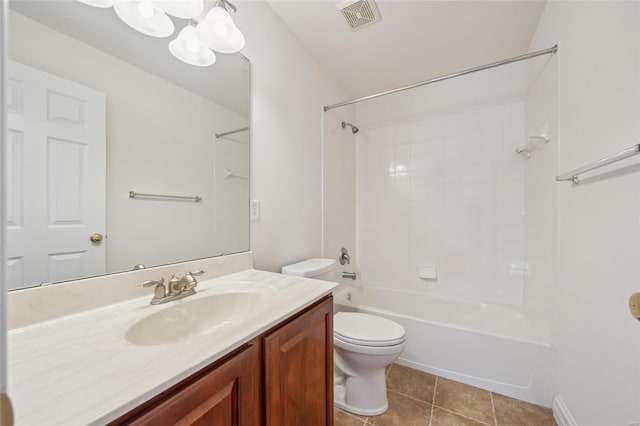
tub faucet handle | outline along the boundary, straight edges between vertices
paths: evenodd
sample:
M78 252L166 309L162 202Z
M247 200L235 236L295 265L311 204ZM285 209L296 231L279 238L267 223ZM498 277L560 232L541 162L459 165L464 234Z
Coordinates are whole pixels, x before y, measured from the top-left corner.
M350 257L348 251L345 247L340 248L340 252L339 261L341 265L350 264Z

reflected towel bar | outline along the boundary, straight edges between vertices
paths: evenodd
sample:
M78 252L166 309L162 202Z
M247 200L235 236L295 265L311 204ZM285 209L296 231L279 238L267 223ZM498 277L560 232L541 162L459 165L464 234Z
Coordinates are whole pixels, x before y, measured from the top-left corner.
M215 133L215 137L218 138L229 135L241 132L246 131L250 129L250 127L244 127L238 129L225 132L221 133Z
M579 175L587 172L622 160L636 155L640 154L640 144L636 144L619 152L603 158L592 163L559 176L556 176L556 181L571 181L575 184L579 184Z
M249 179L249 176L245 175L242 175L234 173L233 171L229 169L225 169L224 178L227 179L234 178Z
M134 191L129 191L129 197L132 198L144 197L145 198L159 198L163 199L184 200L198 202L202 201L202 197L198 196L188 196L170 195L156 194L142 193L138 193Z

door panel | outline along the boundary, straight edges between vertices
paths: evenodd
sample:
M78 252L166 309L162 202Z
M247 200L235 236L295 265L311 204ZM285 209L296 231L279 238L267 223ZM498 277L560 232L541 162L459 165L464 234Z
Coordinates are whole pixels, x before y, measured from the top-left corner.
M48 282L106 273L106 240L93 244L88 236L95 232L106 234L106 98L102 93L36 69L9 60L8 67L8 168L9 172L8 225L9 288L18 288Z
M287 425L315 425L320 426L333 425L333 329L332 325L333 311L332 298L288 323L265 338L265 398L266 424L270 426Z

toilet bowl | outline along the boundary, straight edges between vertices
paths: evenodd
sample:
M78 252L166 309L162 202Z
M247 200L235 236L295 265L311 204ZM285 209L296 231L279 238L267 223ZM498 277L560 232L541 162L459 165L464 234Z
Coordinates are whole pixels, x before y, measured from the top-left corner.
M334 402L337 407L349 412L366 416L383 414L388 408L386 388L385 367L397 359L403 349L405 340L405 329L398 324L385 318L369 314L353 312L338 312L334 316ZM282 274L336 281L336 261L332 259L307 259L309 260L282 267Z
M402 351L405 340L405 331L403 327L394 322L378 316L362 313L352 312L339 312L334 315L334 398L336 406L346 411L360 415L369 416L383 414L388 408L386 388L385 367L397 359Z

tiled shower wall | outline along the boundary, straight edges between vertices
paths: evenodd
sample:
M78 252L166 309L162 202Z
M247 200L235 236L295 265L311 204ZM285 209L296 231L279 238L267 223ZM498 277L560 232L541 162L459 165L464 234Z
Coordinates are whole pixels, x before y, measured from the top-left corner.
M365 285L522 305L524 296L524 280L528 267L524 259L524 219L525 159L515 153L515 149L524 143L525 127L524 101L498 105L439 116L418 117L377 128L368 126L357 134L356 211L358 260L361 280ZM420 279L420 267L437 268L437 279Z

